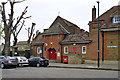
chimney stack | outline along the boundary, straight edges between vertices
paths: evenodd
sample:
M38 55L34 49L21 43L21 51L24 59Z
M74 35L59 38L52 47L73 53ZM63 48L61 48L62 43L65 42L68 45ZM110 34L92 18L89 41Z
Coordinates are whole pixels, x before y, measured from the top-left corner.
M96 18L96 10L95 5L92 9L92 20L93 22Z

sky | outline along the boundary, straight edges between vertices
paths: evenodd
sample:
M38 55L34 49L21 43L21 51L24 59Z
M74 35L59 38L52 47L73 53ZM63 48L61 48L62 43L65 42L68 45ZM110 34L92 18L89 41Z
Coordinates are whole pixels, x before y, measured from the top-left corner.
M43 32L43 29L49 28L58 15L67 20L77 25L82 29L89 31L89 27L88 24L92 19L92 9L94 5L98 11L98 5L96 1L98 0L27 0L25 1L21 3L15 4L14 18L15 18L21 15L21 12L26 8L24 7L28 6L27 12L25 16L33 16L29 19L26 19L25 25L22 29L19 35L18 36L18 41L26 41L28 38L28 34L25 28L31 27L33 21L35 24L36 22L35 31L38 30L41 32ZM100 4L100 15L104 13L104 12L108 10L112 7L118 5L118 3L120 0L99 0ZM10 12L10 8L9 4L6 5L7 11L7 13L6 14ZM11 39L11 43L12 45L13 38L12 36ZM6 0L0 0L0 2L4 1L8 1Z

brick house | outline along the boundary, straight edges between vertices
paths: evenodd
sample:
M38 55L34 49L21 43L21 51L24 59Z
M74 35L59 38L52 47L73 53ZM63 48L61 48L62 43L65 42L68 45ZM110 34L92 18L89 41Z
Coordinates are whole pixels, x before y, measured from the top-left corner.
M25 51L28 45L27 46L27 41L20 41L16 44L15 49L15 51L19 52L18 53L18 55L23 56L25 56Z
M25 51L25 50L27 46L27 41L19 41L16 45L16 46L18 49L16 50L21 51Z
M64 40L67 36L71 34L72 35L80 33L85 32L85 30L81 29L75 24L74 24L71 22L59 16L57 16L57 17L54 22L53 22L49 28L50 29L44 29L44 32L43 33L39 33L33 40L33 53L36 54L35 56L45 57L49 59L50 60L58 62L62 62L62 56L63 58L62 54L63 52L62 48L62 44L59 43ZM41 53L38 53L39 52Z
M37 35L33 41L33 53L37 55L35 56L42 56L48 58L49 60L53 60L59 62L63 62L64 58L68 57L68 63L73 63L77 64L78 63L82 63L81 60L81 59L90 60L97 60L98 56L98 21L96 17L96 10L95 5L93 9L92 7L92 21L91 21L88 23L89 27L89 33L84 30L79 28L76 24L74 24L67 20L58 16L48 29L44 29L44 32ZM113 7L104 13L99 17L100 21L99 20L100 29L99 31L100 35L99 36L100 42L99 48L100 46L99 54L100 52L100 59L103 60L118 60L120 59L118 53L118 52L120 45L120 40L119 42L120 36L119 38L120 32L120 10L120 6L113 6Z
M40 32L39 32L33 40L32 45L32 54L35 56L43 57L42 52L43 54L43 47L44 43L42 41L42 36Z
M100 24L100 28L99 32L100 34L99 36L100 40L99 44L100 42L100 47L99 45L100 49L99 51L100 55L100 59L103 60L118 60L120 59L118 53L118 51L120 44L119 45L120 40L119 42L120 38L119 36L120 34L120 5L116 6L114 6L110 9L104 13L99 17L100 21L99 22L100 22L99 26ZM96 16L96 9L94 5L94 8L92 10L92 21L89 22L89 35L92 40L92 42L93 43L89 44L90 48L89 53L90 54L88 59L95 59L96 61L98 54L97 55L98 51L98 23Z
M67 35L65 39L60 42L60 43L62 47L62 53L61 51L63 58L63 59L67 59L63 57L67 57L68 59L68 63L72 64L70 63L75 64L79 64L83 63L83 60L87 59L89 55L89 50L90 46L89 48L89 43L91 43L91 39L88 37L88 33L84 32L85 33L71 34Z
M76 25L67 20L62 18L59 16L57 16L57 17L54 22L53 22L49 28L50 29L44 29L44 32L42 34L42 41L44 42L43 49L43 56L49 59L50 60L54 60L58 62L61 62L62 60L62 56L61 52L62 54L62 49L60 44L58 43L61 41L65 38L67 34L71 34L80 33L80 28Z

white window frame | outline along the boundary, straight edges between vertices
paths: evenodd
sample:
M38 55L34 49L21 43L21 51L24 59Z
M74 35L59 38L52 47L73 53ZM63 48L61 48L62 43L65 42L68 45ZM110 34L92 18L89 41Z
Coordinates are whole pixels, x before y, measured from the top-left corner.
M24 50L24 46L22 46L21 49Z
M20 47L18 47L18 50L20 50Z
M46 35L44 35L44 41L46 39Z
M60 35L58 33L58 39L60 39Z
M115 15L112 20L113 24L115 24L120 23L120 15Z
M53 39L53 35L51 33L51 39Z
M64 49L64 53L67 54L68 54L68 46L65 46ZM66 53L66 49L67 47L67 51Z
M58 52L60 52L60 48L58 46Z
M86 46L82 46L82 54L86 54ZM85 51L83 50L85 47Z
M46 47L44 47L44 52L46 52Z
M41 52L41 48L39 47L37 47L37 54L40 54Z

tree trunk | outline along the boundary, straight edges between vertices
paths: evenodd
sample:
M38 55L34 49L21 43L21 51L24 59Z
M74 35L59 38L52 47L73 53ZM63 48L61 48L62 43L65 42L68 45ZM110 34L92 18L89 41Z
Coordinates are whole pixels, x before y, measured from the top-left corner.
M9 32L5 32L5 41L4 52L6 56L10 55L10 36L11 38L10 34L11 35Z
M13 46L16 46L17 42L17 37L14 37L14 41Z

